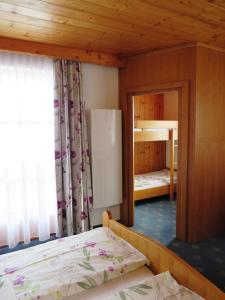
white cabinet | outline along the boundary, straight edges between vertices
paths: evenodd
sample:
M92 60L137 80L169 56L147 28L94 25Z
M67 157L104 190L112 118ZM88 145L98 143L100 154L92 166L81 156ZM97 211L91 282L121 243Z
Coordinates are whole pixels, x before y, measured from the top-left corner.
M121 116L121 110L116 110L94 109L89 111L90 121L90 129L91 151L92 173L93 193L94 209L118 205L122 202L122 139Z

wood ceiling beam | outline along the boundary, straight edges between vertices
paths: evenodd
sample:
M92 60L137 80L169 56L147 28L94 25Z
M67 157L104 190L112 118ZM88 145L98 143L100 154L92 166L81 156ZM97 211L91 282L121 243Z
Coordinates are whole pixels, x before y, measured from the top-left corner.
M102 65L117 67L124 67L124 60L118 56L99 52L78 49L56 45L47 44L36 42L26 41L22 40L3 37L0 37L0 51L11 51L15 52L22 53L37 55L41 55L50 57L55 58L72 60Z

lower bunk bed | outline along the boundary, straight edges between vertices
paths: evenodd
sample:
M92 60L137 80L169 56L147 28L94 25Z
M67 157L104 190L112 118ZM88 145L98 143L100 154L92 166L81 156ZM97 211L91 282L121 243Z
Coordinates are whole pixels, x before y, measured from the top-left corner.
M148 198L170 194L170 172L167 168L162 170L158 171L134 176L134 201L147 199ZM175 193L176 191L177 175L177 171L174 171L173 181L174 179L173 187Z
M46 300L73 300L77 299L88 300L96 299L101 300L151 299L160 300L166 299L195 300L205 299L210 300L224 300L225 294L185 262L163 246L152 240L134 232L112 219L110 212L103 212L103 228L98 228L85 233L48 242L44 244L0 256L0 299L13 300L29 300L33 299Z

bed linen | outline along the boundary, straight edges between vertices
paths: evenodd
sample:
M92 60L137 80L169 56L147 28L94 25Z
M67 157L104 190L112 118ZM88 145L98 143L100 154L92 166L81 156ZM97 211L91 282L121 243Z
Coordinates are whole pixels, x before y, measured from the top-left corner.
M107 300L128 300L132 299L139 300L167 300L171 299L178 300L205 300L195 293L183 286L178 284L175 279L171 276L170 272L165 272L158 275L150 277L150 278L144 281L141 281L138 283L118 292L114 293L115 294L104 299Z
M123 275L108 282L107 283L93 289L87 290L78 295L71 296L65 299L66 300L103 300L107 299L110 295L115 295L113 294L129 287L147 279L154 275L150 269L146 266L140 268L125 275Z
M98 228L85 233L53 241L40 245L0 256L0 299L15 300L28 300L32 299L49 300L60 300L72 295L78 295L83 291L103 284L115 278L128 273L142 266L147 263L146 257L125 241L118 237L109 228Z
M162 169L164 170L153 172L147 173L139 175L135 175L134 178L134 190L140 190L169 185L170 181L170 174L168 169ZM177 171L174 171L174 183L178 182L177 181Z

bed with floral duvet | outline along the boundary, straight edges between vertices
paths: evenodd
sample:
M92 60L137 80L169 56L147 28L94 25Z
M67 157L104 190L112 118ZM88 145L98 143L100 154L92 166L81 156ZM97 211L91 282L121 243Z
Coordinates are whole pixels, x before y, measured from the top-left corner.
M0 256L0 299L15 300L42 299L40 300L65 299L69 296L74 295L78 295L85 290L93 288L103 284L117 277L132 271L144 265L147 261L146 257L130 245L125 241L115 235L110 229L104 228L98 228L85 233L52 241L33 247Z
M167 299L194 300L204 299L180 285L176 281L168 272L164 272L155 276L151 273L144 279L140 280L133 284L128 285L120 290L108 289L104 297L98 296L98 292L101 288L110 284L117 280L122 281L132 273L137 271L145 265L149 265L149 260L139 251L129 243L117 235L107 226L92 230L88 232L48 242L44 244L0 256L0 300L31 300L36 299L43 300L94 299L115 300L146 299L163 300ZM97 298L92 298L89 292L94 290L97 291ZM124 230L116 221L109 224L118 226Z

